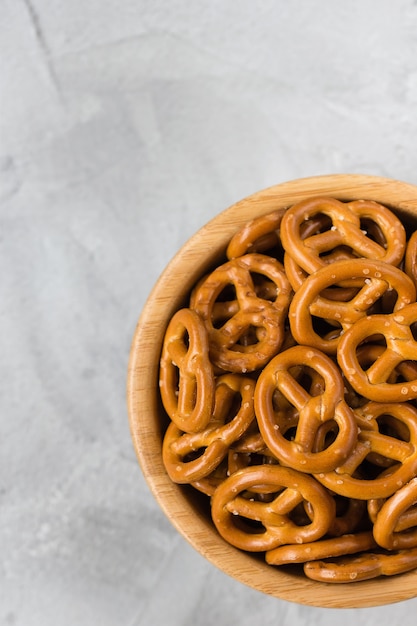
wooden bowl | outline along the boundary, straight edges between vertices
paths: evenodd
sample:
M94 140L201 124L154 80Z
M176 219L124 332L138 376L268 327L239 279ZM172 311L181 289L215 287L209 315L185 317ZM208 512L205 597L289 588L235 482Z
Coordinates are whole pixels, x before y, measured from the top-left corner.
M344 608L369 607L393 603L417 596L417 570L406 574L352 583L332 584L316 582L296 573L292 574L267 564L260 558L243 552L226 543L218 534L211 521L208 509L199 492L187 487L172 483L164 468L161 453L162 439L167 420L159 398L158 373L161 346L166 326L175 311L185 304L190 289L200 277L223 258L226 246L233 234L245 223L255 217L292 204L313 195L327 195L346 201L358 199L373 199L393 209L404 221L417 223L417 186L385 178L362 175L329 175L291 181L263 190L244 199L217 215L185 244L167 266L152 290L142 312L133 338L128 370L127 394L129 421L134 447L145 478L155 498L173 525L194 548L209 561L231 577L255 589L275 597L306 605Z

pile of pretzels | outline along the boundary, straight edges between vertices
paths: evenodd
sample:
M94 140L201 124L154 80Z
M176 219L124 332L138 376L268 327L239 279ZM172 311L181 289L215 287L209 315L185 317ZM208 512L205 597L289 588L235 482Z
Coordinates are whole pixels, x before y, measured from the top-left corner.
M176 483L191 485L209 498L213 523L224 540L243 551L262 553L268 565L284 567L297 563L309 579L343 584L417 569L417 232L407 228L391 209L371 200L342 201L326 197L312 197L249 221L230 239L223 262L197 282L185 307L173 314L164 336L159 373L160 395L169 420L162 447L163 462L170 479Z

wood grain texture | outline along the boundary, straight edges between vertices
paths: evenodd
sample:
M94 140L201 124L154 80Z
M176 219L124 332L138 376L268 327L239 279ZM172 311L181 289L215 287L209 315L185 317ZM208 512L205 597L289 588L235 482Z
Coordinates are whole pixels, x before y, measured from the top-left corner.
M288 571L269 566L260 559L240 551L225 543L215 530L199 494L172 483L166 473L162 462L161 443L166 418L159 399L158 380L159 359L164 331L171 316L183 303L195 281L220 259L232 235L248 220L314 195L332 196L341 200L372 199L392 208L407 221L417 222L417 187L400 181L372 176L339 174L294 180L263 190L238 202L216 216L187 242L169 263L152 290L140 316L133 339L128 369L127 398L129 421L134 447L144 475L154 496L172 523L194 548L218 568L243 583L267 594L302 604L321 607L355 608L376 606L397 602L417 596L417 571L397 576L356 583L334 585L315 582Z

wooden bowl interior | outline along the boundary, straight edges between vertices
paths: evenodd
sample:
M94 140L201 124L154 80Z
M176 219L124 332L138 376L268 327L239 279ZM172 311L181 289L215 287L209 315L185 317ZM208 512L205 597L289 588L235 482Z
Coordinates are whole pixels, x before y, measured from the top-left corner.
M191 288L199 278L223 259L227 244L234 233L249 220L279 208L284 208L312 195L332 196L341 200L370 199L380 202L395 211L410 228L417 228L417 187L403 182L372 176L342 174L294 180L259 192L237 203L216 216L187 242L169 263L152 290L139 319L132 343L128 370L127 397L130 429L136 454L144 475L155 498L174 526L191 545L215 566L242 583L272 596L306 605L339 608L369 607L393 603L417 596L417 571L395 576L348 584L325 584L306 579L295 567L275 568L266 564L262 557L244 553L227 544L217 533L211 521L207 498L192 488L173 484L164 470L161 453L162 437L168 421L159 397L158 378L159 358L165 329L174 312L186 303Z

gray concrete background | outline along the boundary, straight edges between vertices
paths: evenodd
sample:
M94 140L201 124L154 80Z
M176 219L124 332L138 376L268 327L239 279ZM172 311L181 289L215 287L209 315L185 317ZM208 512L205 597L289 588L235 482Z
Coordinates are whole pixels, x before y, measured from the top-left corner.
M136 321L154 281L181 244L216 213L256 190L293 178L330 173L378 174L417 183L417 5L416 1L224 0L0 0L0 220L1 313L0 624L24 626L185 626L275 624L328 626L332 625L413 624L417 600L377 609L337 611L303 607L248 590L213 568L179 537L153 500L136 462L127 425L125 386L128 352Z

